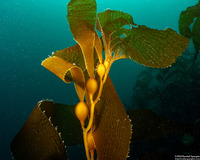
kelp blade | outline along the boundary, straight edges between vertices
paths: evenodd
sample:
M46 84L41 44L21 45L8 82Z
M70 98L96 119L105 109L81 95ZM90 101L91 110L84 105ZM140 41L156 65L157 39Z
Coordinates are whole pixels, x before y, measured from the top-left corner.
M100 63L102 63L103 59L102 55L103 47L101 40L96 32L95 33L95 43L94 41L95 50L96 52Z
M128 58L133 60L140 64L150 67L162 68L170 66L176 61L177 57L181 55L185 50L189 43L189 39L186 38L178 34L173 30L168 28L165 30L158 30L149 28L145 26L137 25L133 22L132 16L126 13L119 11L114 11L108 10L98 14L97 29L102 32L102 36L104 44L105 50L105 54L112 54L114 51L116 55L116 60L122 58ZM125 25L129 25L129 29L124 27Z
M81 48L80 48L79 44L77 44L71 47L66 48L66 49L56 51L54 54L51 55L54 56L59 57L65 60L70 63L74 64L80 68L81 68L83 72L86 70L84 59Z
M61 58L54 56L46 59L42 62L42 66L43 66L56 75L62 80L67 83L70 83L72 80L73 79L75 86L76 91L81 102L82 101L84 100L85 92L85 78L83 72L79 67L68 62ZM67 76L70 74L71 76ZM72 76L72 79L70 79L71 77Z
M96 13L97 7L96 9L96 4L95 0L71 0L68 5L67 8L68 13L67 18L69 23L70 29L73 35L75 40L77 41L81 48L85 61L86 66L89 76L93 76L94 74L94 61L93 57L94 51L95 33Z
M188 45L190 40L178 34L174 31L171 29L167 28L166 30L162 30L152 29L145 26L139 26L136 28L128 29L122 28L120 32L118 33L123 33L127 36L121 38L119 34L115 39L111 44L111 45L115 51L119 51L119 52L121 56L120 58L128 58L137 62L138 63L149 67L162 68L170 66L176 61L177 57L181 55L185 50Z
M108 76L108 78L104 86L102 94L100 100L96 105L95 110L95 122L94 120L95 128L93 134L97 152L98 160L121 160L126 159L129 151L129 147L131 135L131 125L130 120L127 115L123 105L120 100L117 94L110 78Z
M64 144L61 139L59 135L51 123L46 117L42 111L41 110L38 104L34 109L24 125L20 131L16 136L12 142L11 145L11 150L15 159L20 160L34 160L38 159L43 160L67 160L67 156Z
M77 118L75 114L75 105L67 105L63 104L55 103L51 101L42 101L42 103L40 103L40 107L42 111L44 111L45 116L49 119L50 117L52 123L54 127L56 127L58 132L61 133L62 140L63 140L65 145L68 146L78 145L83 144L82 132L82 128L81 127L80 122Z
M112 32L119 29L125 25L129 24L132 25L136 25L133 21L133 19L131 15L127 13L121 12L123 11L110 10L106 10L106 11L98 13L97 18L98 18L97 29L97 30L101 31L102 28L104 28L104 30L110 30L108 31ZM118 24L116 23L113 24L113 30L110 26L108 29L106 25L110 24L112 22L118 19L122 19L117 22L119 22ZM127 23L124 23L125 22Z
M66 105L55 103L51 101L40 101L36 106L32 112L22 128L11 143L11 149L14 156L17 160L25 159L30 160L34 160L38 159L43 160L63 160L67 159L66 150L65 146L70 146L83 144L82 131L81 125L74 112L75 106L73 105Z
M126 25L136 25L133 21L133 20L132 16L128 14L121 11L111 10L106 10L106 11L98 13L97 18L97 30L98 30L102 33L102 37L104 44L105 51L105 55L106 57L111 56L112 52L112 50L110 50L110 43L112 39L111 38L111 34L116 31L125 26Z

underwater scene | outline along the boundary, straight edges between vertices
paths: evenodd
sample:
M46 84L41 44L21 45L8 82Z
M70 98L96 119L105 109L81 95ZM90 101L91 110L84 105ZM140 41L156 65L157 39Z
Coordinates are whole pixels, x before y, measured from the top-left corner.
M94 0L2 0L0 7L0 51L1 55L0 62L0 99L1 103L0 112L0 160L6 160L125 160L200 160L200 12L200 0L194 0Z

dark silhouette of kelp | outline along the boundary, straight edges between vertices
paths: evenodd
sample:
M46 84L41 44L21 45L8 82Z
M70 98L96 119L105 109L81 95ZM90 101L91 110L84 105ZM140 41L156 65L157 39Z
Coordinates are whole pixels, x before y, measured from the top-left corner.
M147 123L134 123L136 128L135 130L141 129L141 137L149 136L149 139L134 139L134 132L133 135L131 149L131 156L140 159L173 159L176 154L189 154L194 155L200 153L199 147L200 143L200 97L200 57L197 58L195 62L193 62L193 57L195 53L191 53L187 50L177 61L171 68L161 69L156 69L148 68L142 72L138 77L134 88L133 103L132 109L141 110L148 110L157 114L157 116L161 116L165 118L173 124L174 128L166 129L163 133L163 127L167 125L166 121L153 118L146 114L143 119L146 119ZM153 127L155 131L151 131ZM141 120L141 117L137 118ZM166 132L167 130L172 132Z
M170 68L161 69L147 68L138 75L134 88L133 103L132 109L136 109L135 111L141 112L141 110L145 111L141 117L140 112L133 116L135 120L135 130L140 131L141 134L137 135L138 131L132 139L131 150L131 157L137 159L143 160L144 159L155 160L160 159L165 160L174 159L176 155L198 155L200 152L199 146L200 146L200 75L200 59L199 55L200 45L200 0L195 6L189 7L185 11L181 12L179 22L179 29L181 34L186 37L192 39L193 44L196 52L192 54L190 50L186 50ZM147 122L141 121L145 118ZM165 117L165 120L160 117ZM170 128L168 125L170 121ZM141 139L145 137L147 139Z
M175 64L173 64L171 68L161 69L157 69L147 68L145 71L141 72L137 79L134 89L133 101L134 105L133 108L147 108L152 110L159 114L164 116L172 120L183 122L195 122L200 116L199 111L200 113L200 98L199 100L200 92L200 59L198 58L194 64L194 67L190 68L193 64L193 58L194 54L192 54L187 51L179 58Z
M199 131L195 130L193 125L189 124L178 123L167 119L157 114L151 110L147 109L137 109L133 111L128 111L129 116L132 121L133 127L132 143L131 144L130 160L135 159L140 159L138 160L145 159L158 160L165 159L167 160L174 159L174 156L178 154L191 154L193 155L199 153Z
M149 109L151 111L173 122L172 126L176 124L176 128L169 130L172 132L162 132L163 126L167 127L167 123L160 119L160 123L156 125L150 117L148 122L142 125L141 129L147 127L143 134L149 135L149 139L143 140L141 139L132 141L131 147L133 151L131 154L134 158L155 160L158 159L174 159L174 155L181 154L194 155L200 153L199 144L200 146L200 79L200 58L198 55L200 48L200 1L196 6L189 7L181 13L179 21L179 29L181 34L187 38L191 38L196 52L192 54L190 50L186 50L170 68L161 69L147 68L138 75L134 88L133 103L132 109L143 110ZM147 120L150 115L145 115L144 115ZM153 127L156 131L152 132ZM139 124L136 128L141 126ZM154 127L150 125L154 124ZM160 134L160 137L157 135Z
M200 1L194 6L188 7L186 10L181 12L179 20L179 26L180 34L181 34L186 37L192 39L196 52L194 56L194 61L195 61L199 52L200 48Z

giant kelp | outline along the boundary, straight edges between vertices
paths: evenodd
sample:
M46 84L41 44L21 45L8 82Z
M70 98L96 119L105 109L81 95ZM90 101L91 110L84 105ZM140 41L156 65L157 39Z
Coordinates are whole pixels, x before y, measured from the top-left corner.
M120 160L125 159L128 155L131 133L131 122L116 92L111 80L108 75L111 66L114 61L121 59L128 58L146 66L160 68L171 66L186 48L190 40L178 34L171 29L161 30L151 29L145 26L135 24L131 15L120 11L113 11L109 10L96 14L96 4L95 0L71 0L67 7L68 13L67 17L71 31L77 44L74 46L56 52L42 62L43 66L56 75L63 81L67 83L74 82L76 91L80 101L76 106L72 105L64 105L58 104L48 101L43 101L39 102L24 125L11 144L11 149L14 156L18 159L68 159L63 145L75 145L84 143L87 160L94 159L94 151L96 150L97 156L99 160L119 159ZM94 27L97 26L97 30L101 32L102 37L99 37ZM32 149L36 152L36 158L31 155ZM103 58L103 50L105 50L105 61ZM79 139L83 131L83 140ZM77 122L79 118L81 125ZM42 148L48 146L51 148ZM128 25L129 28L123 27ZM61 132L61 135L57 132Z

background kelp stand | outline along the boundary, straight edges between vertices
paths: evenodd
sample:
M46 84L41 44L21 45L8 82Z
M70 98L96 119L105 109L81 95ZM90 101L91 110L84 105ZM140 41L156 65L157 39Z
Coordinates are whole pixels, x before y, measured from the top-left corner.
M192 39L192 41L194 45L196 52L194 56L194 62L196 61L200 48L200 1L194 6L188 7L186 10L181 12L179 20L179 28L180 34L188 38Z
M137 76L137 80L134 89L132 109L136 109L130 114L128 113L134 124L141 124L140 126L134 125L133 128L135 131L132 135L132 142L131 149L132 151L130 157L136 157L140 159L174 159L175 155L199 155L200 151L200 120L199 122L200 114L200 82L200 59L199 55L200 45L200 26L199 22L200 14L200 1L196 5L189 7L184 11L181 12L179 20L179 29L181 34L186 37L191 39L191 46L194 44L194 48L190 47L185 51L171 67L163 69L147 68Z
M67 17L71 31L77 44L74 46L56 52L51 56L43 61L42 65L57 76L66 83L74 82L76 91L80 101L76 106L59 104L49 101L40 101L36 106L26 122L11 144L11 149L14 156L17 160L24 159L34 159L49 160L53 159L62 160L67 159L67 154L64 146L68 146L84 144L87 160L94 159L94 154L96 153L98 160L122 160L128 157L130 141L132 132L131 127L131 122L117 94L110 78L108 75L113 62L119 59L128 58L141 64L150 67L162 68L171 66L186 48L190 40L178 34L171 29L161 30L151 29L143 25L138 25L133 22L132 16L121 11L113 11L109 10L96 14L97 9L95 0L71 0L67 7L68 13ZM101 37L98 36L96 29L101 33ZM141 125L136 123L132 125ZM105 52L105 56L101 55Z

